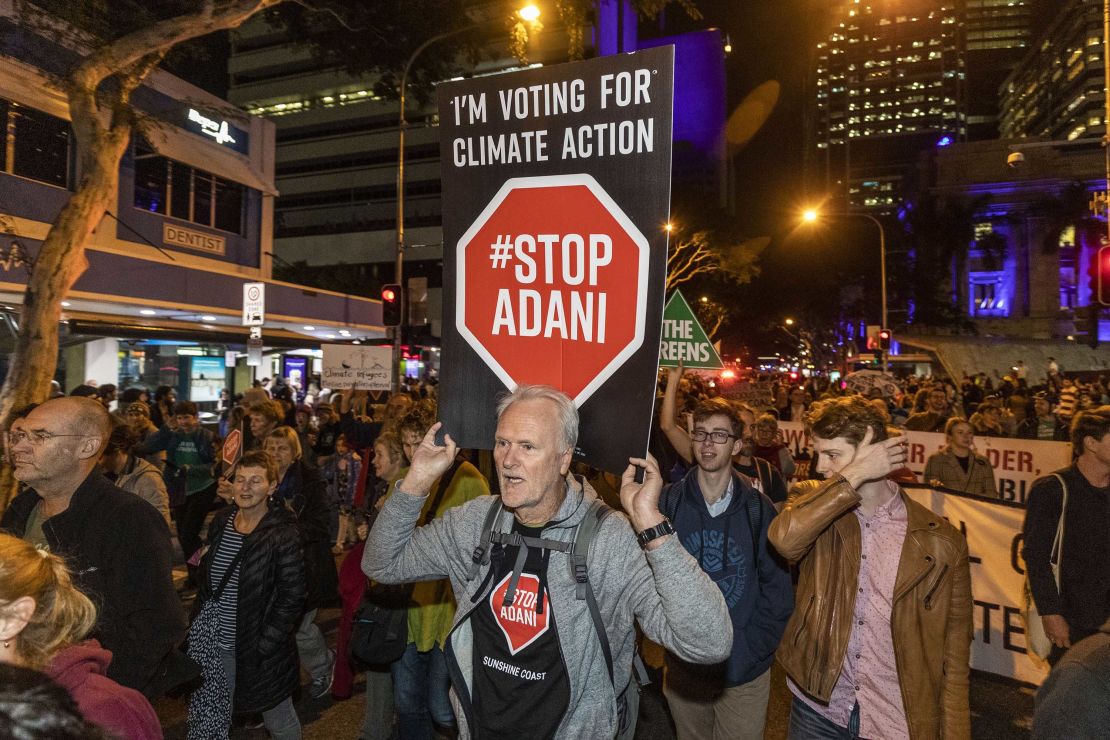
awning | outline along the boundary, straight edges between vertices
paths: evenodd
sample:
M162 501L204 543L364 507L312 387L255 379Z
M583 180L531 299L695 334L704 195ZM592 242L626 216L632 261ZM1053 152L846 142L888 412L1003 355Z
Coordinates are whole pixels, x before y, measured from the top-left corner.
M232 150L208 143L200 137L190 133L160 126L147 133L146 139L158 153L172 160L184 163L273 196L279 195L277 189L259 173L252 169L247 158Z

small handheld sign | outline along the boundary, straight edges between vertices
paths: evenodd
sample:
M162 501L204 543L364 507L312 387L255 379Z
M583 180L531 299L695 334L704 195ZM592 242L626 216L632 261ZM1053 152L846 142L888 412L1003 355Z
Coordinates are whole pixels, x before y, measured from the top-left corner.
M675 290L664 308L662 338L660 344L660 367L677 367L680 361L687 369L722 369L724 365L717 351L680 291Z
M221 454L221 461L224 467L224 474L228 474L232 471L239 461L242 455L243 447L243 437L240 429L235 428L230 430L222 445Z

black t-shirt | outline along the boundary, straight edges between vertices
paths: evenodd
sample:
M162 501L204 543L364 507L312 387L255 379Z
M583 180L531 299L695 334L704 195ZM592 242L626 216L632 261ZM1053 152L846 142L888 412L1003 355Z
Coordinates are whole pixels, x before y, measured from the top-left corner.
M494 573L492 580L495 585L471 617L474 640L473 665L473 700L479 738L527 738L533 740L553 737L569 705L569 682L561 651L553 612L547 598L546 575L550 551L530 546L512 606L505 607L503 603L517 555L518 547L506 547L499 552L495 551L491 560ZM513 531L539 540L542 528L531 528L514 521Z

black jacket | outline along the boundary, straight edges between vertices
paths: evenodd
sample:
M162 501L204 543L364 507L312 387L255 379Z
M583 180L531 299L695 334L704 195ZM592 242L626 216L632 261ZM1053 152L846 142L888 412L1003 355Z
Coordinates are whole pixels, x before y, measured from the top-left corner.
M173 558L169 528L159 512L141 498L117 488L94 469L73 494L68 510L47 519L42 528L52 551L66 559L77 586L97 604L98 618L93 634L113 656L106 675L124 686L150 693L166 667L164 661L177 644L185 638L186 619L173 584L172 568ZM13 500L0 521L0 528L22 538L31 513L42 498L30 488Z
M1024 419L1018 424L1017 431L1017 438L1038 440L1039 420L1036 416L1031 416ZM1068 441L1070 436L1068 426L1057 418L1054 428L1053 435L1053 441Z
M291 465L284 478L272 497L274 502L281 504L295 515L303 538L306 574L308 589L305 610L318 609L338 602L338 574L332 552L331 525L331 510L328 500L326 483L319 471L298 460Z
M295 633L302 615L306 586L304 564L299 531L293 514L277 506L271 506L265 517L244 541L244 552L239 564L238 595L236 618L236 670L234 711L242 713L268 711L294 693L300 682ZM198 606L211 597L210 571L218 540L226 527L230 526L238 507L232 505L219 512L209 528L208 542L210 546L201 560L198 582Z

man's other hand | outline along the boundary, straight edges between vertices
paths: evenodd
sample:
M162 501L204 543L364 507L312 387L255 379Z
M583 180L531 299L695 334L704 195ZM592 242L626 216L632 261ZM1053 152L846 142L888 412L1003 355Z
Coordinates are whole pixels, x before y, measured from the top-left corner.
M1047 636L1054 645L1060 648L1071 648L1070 629L1066 620L1063 616L1056 614L1051 615L1042 615L1042 621L1043 627Z
M873 442L873 429L868 428L857 449L857 453L850 463L839 472L853 488L858 489L860 485L870 481L881 480L894 471L903 468L908 457L907 448L908 440L905 436L892 437L879 442Z
M630 458L630 464L623 474L621 483L620 498L622 506L628 515L636 533L655 526L663 521L664 517L659 510L659 502L662 489L662 479L656 460L649 454L646 459L638 458ZM637 467L645 468L644 482L639 484L635 480Z

